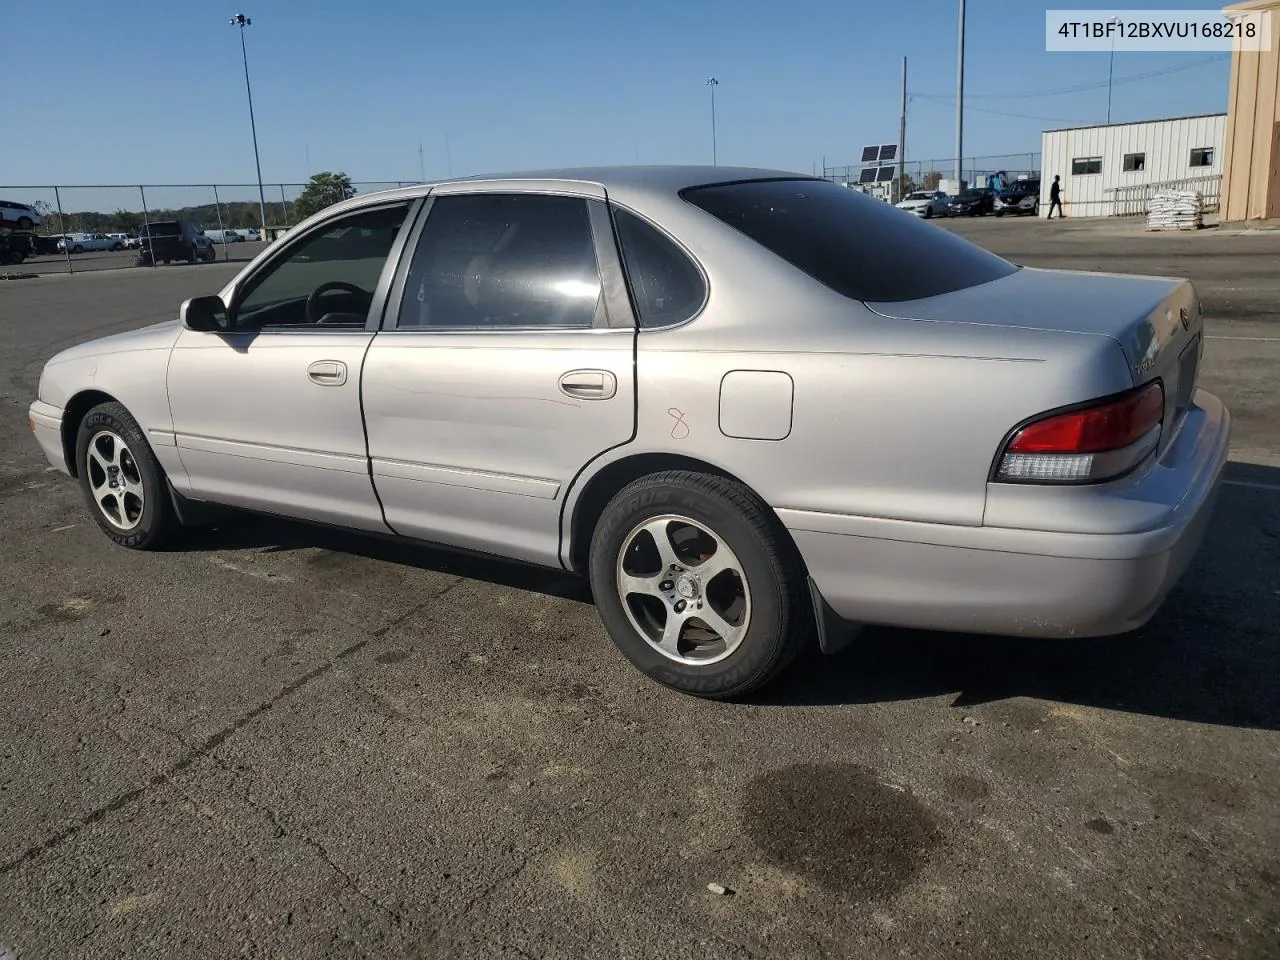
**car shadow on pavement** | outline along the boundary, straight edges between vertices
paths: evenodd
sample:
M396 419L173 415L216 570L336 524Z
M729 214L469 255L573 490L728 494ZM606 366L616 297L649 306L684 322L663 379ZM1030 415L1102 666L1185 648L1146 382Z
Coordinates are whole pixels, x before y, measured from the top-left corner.
M434 546L420 542L395 539L245 512L228 510L209 526L189 530L171 549L181 552L251 549L263 552L277 552L310 549L330 551L529 591L587 604L593 603L587 580L563 572L478 553Z
M810 706L884 702L955 694L953 706L962 707L1020 696L1198 722L1280 730L1280 468L1230 464L1211 527L1194 562L1148 626L1127 635L1092 639L1045 640L867 627L846 651L828 658L813 648L750 702L763 706ZM327 550L510 587L588 604L593 602L586 578L494 557L229 510L213 526L191 531L172 548L181 551L258 550L262 551Z
M1195 560L1149 625L1130 634L1096 639L1040 640L867 627L848 649L832 657L808 653L754 702L762 705L799 706L880 702L955 694L955 708L1021 696L1196 722L1264 729L1280 729L1280 469L1232 463L1218 501L1215 517Z

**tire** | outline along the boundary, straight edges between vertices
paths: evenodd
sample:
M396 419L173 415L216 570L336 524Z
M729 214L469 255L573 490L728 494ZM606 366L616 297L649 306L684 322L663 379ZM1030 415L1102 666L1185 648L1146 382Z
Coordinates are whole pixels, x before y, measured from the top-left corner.
M801 561L782 526L758 497L734 480L687 471L671 471L641 478L621 490L604 509L593 533L588 569L599 616L618 649L649 678L676 690L709 699L732 699L763 687L782 671L813 636L812 609ZM721 562L726 566L703 582L688 550L696 549L704 563ZM667 560L681 563L676 572L660 559L653 529L667 533ZM721 631L712 630L710 619L689 627L702 611L717 616ZM663 630L678 613L680 626L673 632ZM641 589L624 593L622 576ZM671 536L692 540L677 547Z
M93 407L81 422L76 438L76 462L79 481L87 506L101 530L116 544L132 549L147 550L159 548L172 536L178 524L167 490L163 471L136 421L120 403L109 402Z
M24 216L17 219L17 226L19 230L28 231L32 229L34 225L33 221L28 217Z
M923 215L924 219L929 219L933 217L932 208L926 207Z
M118 252L124 249L123 245L118 242L111 247L112 252Z
M187 257L188 263L195 264L199 259L199 250L194 244L190 250Z
M75 254L84 253L84 248L79 245L75 245L72 249L71 253Z

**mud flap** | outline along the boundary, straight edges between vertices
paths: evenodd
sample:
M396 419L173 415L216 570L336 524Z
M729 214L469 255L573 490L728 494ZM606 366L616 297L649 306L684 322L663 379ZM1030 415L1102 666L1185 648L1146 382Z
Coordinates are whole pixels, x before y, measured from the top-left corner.
M177 491L166 476L165 483L176 516L181 526L202 526L213 522L220 516L225 515L225 511L217 506L203 501L188 498Z
M808 577L807 581L814 610L820 649L823 653L828 655L837 653L845 649L861 632L864 625L846 620L833 611L822 595L812 577Z

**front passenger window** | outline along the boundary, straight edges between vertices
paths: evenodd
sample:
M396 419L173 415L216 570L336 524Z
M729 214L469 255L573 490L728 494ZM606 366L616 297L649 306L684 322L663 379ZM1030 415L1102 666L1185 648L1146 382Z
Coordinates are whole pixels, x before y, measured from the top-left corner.
M337 219L290 246L286 255L253 278L236 305L234 325L235 330L249 331L272 327L363 328L380 275L409 208L407 203L362 211Z

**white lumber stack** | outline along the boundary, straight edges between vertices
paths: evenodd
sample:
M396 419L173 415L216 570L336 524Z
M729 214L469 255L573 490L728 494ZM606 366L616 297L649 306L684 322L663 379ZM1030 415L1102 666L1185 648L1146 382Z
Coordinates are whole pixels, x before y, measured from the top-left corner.
M1197 230L1203 228L1203 195L1197 191L1187 191L1169 190L1156 193L1150 203L1147 226L1147 230Z

